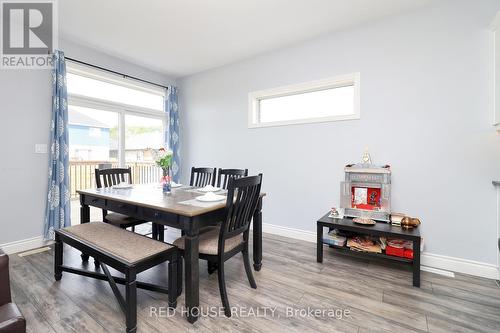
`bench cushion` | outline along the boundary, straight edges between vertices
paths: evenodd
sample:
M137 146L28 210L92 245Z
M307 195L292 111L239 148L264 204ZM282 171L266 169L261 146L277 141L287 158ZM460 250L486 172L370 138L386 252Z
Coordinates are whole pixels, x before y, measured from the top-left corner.
M113 255L130 264L133 264L156 254L173 248L174 246L122 229L116 227L106 223L100 222L91 222L77 225L65 228L58 231L72 236L92 246L99 251Z

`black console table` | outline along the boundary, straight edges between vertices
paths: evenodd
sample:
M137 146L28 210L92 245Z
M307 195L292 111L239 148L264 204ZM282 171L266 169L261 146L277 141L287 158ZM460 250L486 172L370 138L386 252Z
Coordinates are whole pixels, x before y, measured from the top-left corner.
M404 229L400 227L394 226L388 223L379 222L375 225L363 225L354 223L352 219L346 218L342 219L328 218L329 212L317 221L317 262L323 262L323 245L330 245L333 251L343 252L347 252L353 255L373 259L378 259L391 260L406 263L413 267L413 286L420 287L420 250L421 238L418 228L414 229ZM375 253L352 251L346 246L337 246L323 243L323 227L329 228L329 230L336 229L340 231L348 231L366 235L377 236L383 236L389 238L395 238L408 240L413 242L413 259L387 255L383 253Z

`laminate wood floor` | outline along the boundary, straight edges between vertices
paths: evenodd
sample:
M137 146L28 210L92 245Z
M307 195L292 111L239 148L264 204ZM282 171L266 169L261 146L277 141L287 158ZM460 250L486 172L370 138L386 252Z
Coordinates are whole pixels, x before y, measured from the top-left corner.
M329 252L326 247L323 264L316 263L316 244L265 234L262 271L253 273L259 289L251 289L247 281L241 256L237 256L226 263L226 279L229 301L240 312L231 318L212 313L221 305L216 274L208 275L205 261L200 261L200 293L201 307L206 314L192 326L178 310L171 318L164 313L167 295L138 290L138 332L380 332L500 332L500 291L495 281L458 274L454 279L422 271L421 289L411 287L411 272L409 267L369 261ZM53 250L22 257L11 254L11 279L13 298L27 319L28 332L124 332L124 318L107 282L64 273L60 283L53 280ZM167 283L166 266L160 266L140 274L139 280ZM65 251L65 264L82 267L78 252L68 247ZM184 293L178 300L177 310L184 308ZM307 313L308 308L324 314ZM86 268L95 269L91 261ZM167 234L170 241L176 236Z

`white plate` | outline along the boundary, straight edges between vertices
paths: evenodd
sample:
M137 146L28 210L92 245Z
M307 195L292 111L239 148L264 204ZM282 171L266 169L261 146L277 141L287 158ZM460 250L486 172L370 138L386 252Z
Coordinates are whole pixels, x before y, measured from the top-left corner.
M119 184L121 185L115 185L111 187L114 189L128 189L133 187L132 184Z
M199 190L199 191L204 192L215 192L220 190L222 188L211 186L213 185L208 185L200 189Z
M204 195L202 196L196 197L196 200L203 202L214 202L221 201L226 199L226 196L219 195L215 195L211 196Z

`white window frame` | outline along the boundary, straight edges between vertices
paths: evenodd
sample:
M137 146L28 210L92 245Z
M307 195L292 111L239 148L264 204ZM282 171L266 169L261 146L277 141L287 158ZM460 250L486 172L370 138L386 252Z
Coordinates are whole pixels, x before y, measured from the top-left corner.
M119 134L118 145L118 162L121 167L125 167L126 163L125 158L125 116L129 115L145 117L157 119L161 119L163 124L163 133L168 125L167 113L163 111L132 105L100 99L78 94L72 94L68 93L68 104L70 105L91 108L118 113L118 130ZM67 73L74 74L126 87L162 95L165 101L167 93L165 89L131 79L126 79L116 74L111 73L88 66L83 65L67 60Z
M351 120L360 119L360 72L350 74L342 75L320 80L285 86L265 90L250 92L248 96L248 128L257 128L289 125ZM287 120L261 123L259 119L260 115L260 101L268 98L281 97L330 89L335 88L345 87L348 86L354 86L354 114L312 118L308 118L292 120Z

